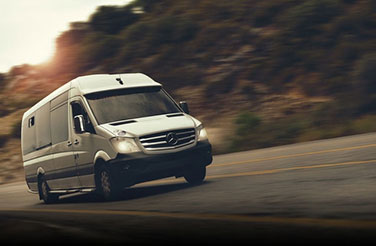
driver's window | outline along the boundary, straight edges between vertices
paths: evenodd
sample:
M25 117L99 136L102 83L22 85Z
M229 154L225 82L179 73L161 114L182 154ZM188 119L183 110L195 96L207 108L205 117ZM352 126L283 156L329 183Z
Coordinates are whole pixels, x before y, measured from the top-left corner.
M85 130L89 132L94 133L95 132L92 124L88 115L85 110L82 106L80 102L76 101L71 103L72 108L72 112L73 120L75 116L82 115L84 118L84 122ZM77 130L76 133L78 133Z

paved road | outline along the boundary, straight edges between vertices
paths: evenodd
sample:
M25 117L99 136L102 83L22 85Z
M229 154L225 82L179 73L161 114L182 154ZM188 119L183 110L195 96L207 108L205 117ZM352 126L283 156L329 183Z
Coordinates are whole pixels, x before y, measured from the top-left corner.
M99 202L92 194L79 194L61 198L58 204L45 205L39 201L36 195L27 193L25 183L16 183L0 186L0 239L16 242L60 242L65 243L74 241L93 242L168 243L172 242L199 243L237 243L253 241L259 243L286 242L299 244L313 242L363 242L376 239L376 133L339 138L215 156L213 164L208 169L206 182L199 186L191 186L185 183L184 179L168 179L141 184L133 187L125 192L120 200L112 202Z

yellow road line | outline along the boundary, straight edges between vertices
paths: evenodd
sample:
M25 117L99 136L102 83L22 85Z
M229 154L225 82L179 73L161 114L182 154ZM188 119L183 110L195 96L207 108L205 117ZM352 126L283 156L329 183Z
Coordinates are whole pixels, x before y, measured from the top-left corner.
M376 221L370 220L333 219L315 218L295 218L283 217L261 216L253 216L233 214L203 213L185 213L145 211L98 210L76 209L40 209L27 208L23 209L0 209L3 212L8 212L55 213L83 214L94 215L104 215L127 216L157 217L177 219L188 219L201 220L222 221L241 222L256 223L271 223L278 224L301 225L318 226L365 229L376 229Z
M238 173L213 175L207 176L208 179L213 179L224 178L235 177L248 176L259 175L277 173L287 171L295 170L312 169L318 168L333 167L339 166L356 165L374 163L376 163L376 160L367 160L365 161L356 161L337 163L320 164L316 165L304 166L300 166L285 168L274 169L266 170L254 171Z
M0 209L3 212L30 212L53 213L89 214L96 215L126 215L130 216L161 217L179 219L213 220L240 222L269 223L274 223L296 225L326 226L333 227L357 228L362 229L376 229L376 221L366 220L336 219L308 218L303 218L273 217L269 216L263 217L256 216L238 215L229 214L191 213L156 212L150 211L129 211L107 210L54 209L50 208L44 209L23 208L19 209ZM337 163L332 163L307 166L299 166L295 167L265 170L229 174L213 175L207 176L208 179L213 179L234 177L258 175L269 174L287 171L330 167L354 165L376 163L376 160L366 160L364 161L356 161ZM173 181L175 180L165 180L164 183Z
M343 162L339 163L334 163L320 164L305 166L298 166L286 168L263 170L245 172L237 173L222 174L214 175L208 175L207 174L206 179L216 179L247 176L261 175L270 174L288 171L298 170L311 169L331 167L342 166L357 165L375 163L376 165L376 159L372 160L358 161ZM139 187L162 184L173 183L179 183L182 181L179 179L167 179L163 180L157 180L144 183L135 186Z
M288 155L284 155L272 157L263 158L246 160L227 163L213 164L207 167L209 168L225 166L254 163L255 162L259 162L272 160L285 159L294 157L298 157L312 155L327 153L335 152L352 150L359 149L374 147L376 147L376 144L370 144L366 145L356 146L341 148L326 150L310 152L301 153Z

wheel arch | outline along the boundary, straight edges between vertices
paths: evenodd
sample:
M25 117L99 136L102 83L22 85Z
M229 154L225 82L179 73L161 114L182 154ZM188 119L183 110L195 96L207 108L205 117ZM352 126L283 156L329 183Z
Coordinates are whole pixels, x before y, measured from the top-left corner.
M98 173L102 166L105 166L107 161L108 161L111 159L106 152L102 151L98 151L95 156L94 161L94 176L95 186L98 187L98 182L99 182L98 178Z
M98 150L94 157L93 163L96 164L98 160L104 161L106 162L110 160L111 159L109 155L104 151L103 150L99 150L99 152Z
M45 175L45 170L41 167L40 166L37 170L37 176L38 178L42 176L43 175Z

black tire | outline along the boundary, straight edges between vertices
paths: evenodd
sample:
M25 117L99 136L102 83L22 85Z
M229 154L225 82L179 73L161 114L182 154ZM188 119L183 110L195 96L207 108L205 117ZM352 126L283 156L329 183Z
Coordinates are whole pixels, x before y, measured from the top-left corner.
M40 198L45 202L43 203L50 204L55 203L57 202L59 198L58 194L52 194L50 193L50 189L44 177L40 177L39 179L38 186Z
M202 184L206 176L206 168L205 166L197 165L186 171L186 172L184 175L185 180L189 183L189 184L196 185Z
M107 201L115 200L119 198L121 193L121 189L115 183L110 171L104 166L106 165L102 165L99 169L97 173L97 190L101 198Z

